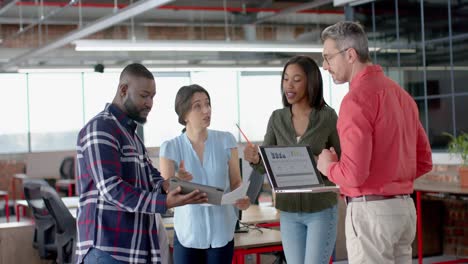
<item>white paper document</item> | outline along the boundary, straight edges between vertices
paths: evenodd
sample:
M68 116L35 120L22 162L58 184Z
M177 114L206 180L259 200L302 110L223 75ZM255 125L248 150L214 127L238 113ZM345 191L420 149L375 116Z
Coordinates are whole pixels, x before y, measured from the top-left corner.
M235 204L236 201L240 199L245 197L249 186L250 185L250 181L246 182L242 182L241 186L240 186L236 189L228 193L227 193L222 196L221 204L223 205L230 204Z

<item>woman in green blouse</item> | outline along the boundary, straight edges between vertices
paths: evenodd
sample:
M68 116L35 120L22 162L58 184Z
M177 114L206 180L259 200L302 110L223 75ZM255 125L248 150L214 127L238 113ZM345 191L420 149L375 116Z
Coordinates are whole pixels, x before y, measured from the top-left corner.
M312 148L314 155L318 156L324 148L334 147L337 153L340 154L340 145L336 128L337 116L336 112L325 103L323 96L323 87L321 74L318 66L311 58L304 56L297 56L290 59L284 67L282 75L281 93L284 107L273 112L269 120L267 130L262 144L266 146L276 145L280 146L303 145L308 145ZM277 193L275 206L280 212L281 233L284 251L287 262L292 264L307 263L318 264L328 262L334 248L336 237L337 215L337 194L332 192L325 193ZM252 168L262 173L266 173L258 153L258 148L254 144L250 144L245 147L244 158L251 163ZM333 185L325 176L324 180L327 185Z

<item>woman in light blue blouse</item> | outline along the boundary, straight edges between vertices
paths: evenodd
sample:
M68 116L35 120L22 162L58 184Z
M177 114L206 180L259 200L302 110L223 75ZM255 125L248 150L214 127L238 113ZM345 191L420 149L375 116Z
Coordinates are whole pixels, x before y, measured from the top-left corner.
M221 188L228 192L240 186L241 182L238 153L235 138L228 132L224 132L208 129L211 119L211 102L208 92L200 86L195 84L180 88L176 96L175 107L179 123L185 126L182 134L162 144L160 151L160 168L163 178L177 177L197 183ZM174 264L191 263L231 263L234 249L234 234L237 217L235 208L231 205L210 206L196 205L188 205L175 208L174 219ZM244 210L248 208L250 204L248 196L237 201L235 205L238 209Z

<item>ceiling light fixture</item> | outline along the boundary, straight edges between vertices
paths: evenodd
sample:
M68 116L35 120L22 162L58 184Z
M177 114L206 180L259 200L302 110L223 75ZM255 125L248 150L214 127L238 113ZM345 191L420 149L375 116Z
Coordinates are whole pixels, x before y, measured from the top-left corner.
M90 73L95 71L93 69L90 65L89 67L77 68L57 67L28 67L18 68L17 71L19 73L79 73L83 72Z
M197 40L191 41L156 41L108 40L78 40L73 42L76 46L74 50L79 51L177 51L200 52L275 52L298 53L321 53L324 48L320 45L315 44L299 43L271 42L266 42L258 41L254 42L236 41L201 41Z

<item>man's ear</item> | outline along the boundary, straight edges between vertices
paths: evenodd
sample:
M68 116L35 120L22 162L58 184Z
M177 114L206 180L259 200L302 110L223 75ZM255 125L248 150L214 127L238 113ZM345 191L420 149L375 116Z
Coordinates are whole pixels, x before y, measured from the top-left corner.
M125 97L127 95L128 89L128 84L126 83L122 83L120 84L119 85L119 93L121 97Z
M352 63L354 63L357 59L358 61L358 55L355 49L353 48L349 48L346 52L347 60L351 62Z

